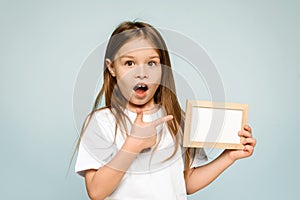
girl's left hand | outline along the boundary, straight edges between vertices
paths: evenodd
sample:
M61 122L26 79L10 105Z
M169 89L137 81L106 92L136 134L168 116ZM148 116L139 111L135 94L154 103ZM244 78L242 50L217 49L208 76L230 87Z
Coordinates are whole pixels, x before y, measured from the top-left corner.
M248 157L252 155L254 151L254 148L256 144L256 139L252 137L252 131L250 126L246 125L245 125L242 130L238 132L238 134L241 138L241 141L244 146L244 149L238 150L225 150L225 152L223 152L229 156L229 157L233 162L239 159Z

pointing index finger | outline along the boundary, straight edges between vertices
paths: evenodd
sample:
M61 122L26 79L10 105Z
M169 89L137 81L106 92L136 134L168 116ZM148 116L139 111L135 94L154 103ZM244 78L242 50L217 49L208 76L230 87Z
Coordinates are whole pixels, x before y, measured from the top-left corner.
M162 117L152 122L153 125L156 126L157 126L165 122L169 121L173 119L173 115L168 115L164 117Z

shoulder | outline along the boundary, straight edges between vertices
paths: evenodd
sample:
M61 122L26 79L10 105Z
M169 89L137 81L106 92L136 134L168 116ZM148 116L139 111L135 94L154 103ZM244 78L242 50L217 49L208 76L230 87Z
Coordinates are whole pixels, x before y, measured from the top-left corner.
M102 108L100 109L99 109L92 114L91 119L92 119L98 122L98 123L105 124L111 124L115 122L115 118L110 109L108 108Z
M82 134L81 141L87 143L91 146L96 146L100 144L103 144L103 140L105 142L113 143L114 139L115 121L114 115L111 112L109 108L101 108L91 113L87 119L84 125L84 128Z
M107 135L111 135L111 132L114 132L115 124L116 121L114 116L111 112L109 108L101 108L91 113L86 120L84 126L84 137L97 135L100 136Z

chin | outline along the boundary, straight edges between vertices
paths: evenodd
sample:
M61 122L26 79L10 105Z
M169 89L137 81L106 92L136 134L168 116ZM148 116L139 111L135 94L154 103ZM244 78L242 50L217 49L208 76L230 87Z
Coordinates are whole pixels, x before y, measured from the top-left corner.
M154 105L154 102L150 102L152 101L148 99L141 99L143 100L135 99L134 100L130 100L130 103L132 106L141 107L149 106Z

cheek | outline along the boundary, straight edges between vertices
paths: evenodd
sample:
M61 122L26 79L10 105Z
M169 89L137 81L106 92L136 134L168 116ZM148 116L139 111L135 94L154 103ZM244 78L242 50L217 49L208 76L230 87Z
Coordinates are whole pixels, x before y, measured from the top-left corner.
M154 84L158 84L158 86L161 82L162 71L161 68L156 69L150 70L149 71L149 75L150 81Z
M128 100L128 98L129 100L132 94L132 91L131 86L128 82L124 81L125 82L121 81L118 81L118 86L122 95Z
M124 97L128 99L131 96L132 90L134 83L133 72L131 71L125 71L121 72L119 71L117 75L117 85L118 85L121 92Z

